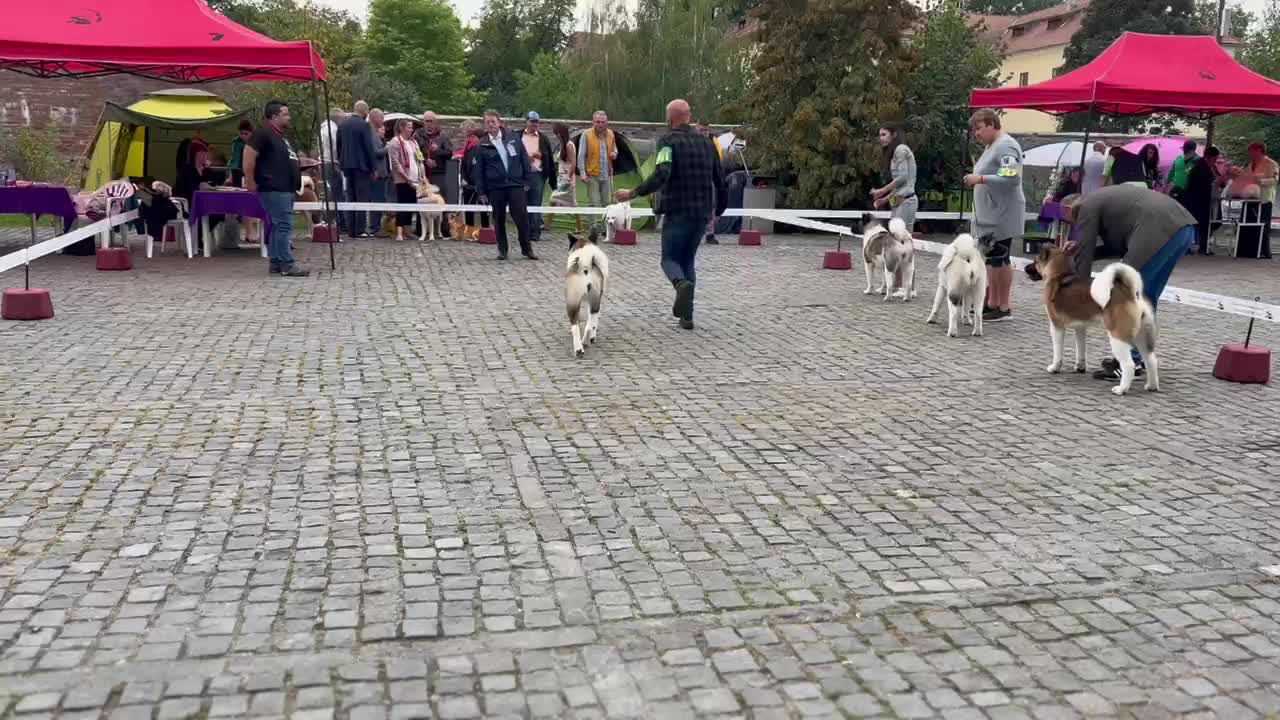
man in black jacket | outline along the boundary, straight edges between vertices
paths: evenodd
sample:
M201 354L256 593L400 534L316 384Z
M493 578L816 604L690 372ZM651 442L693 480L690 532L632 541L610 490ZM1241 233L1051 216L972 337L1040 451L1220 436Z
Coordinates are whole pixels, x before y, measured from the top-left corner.
M508 252L506 217L508 207L516 225L519 242L523 256L530 260L537 260L530 243L527 209L527 179L533 174L528 154L518 136L502 127L500 117L496 111L487 111L484 115L485 134L475 148L471 158L472 167L471 178L484 203L486 196L492 208L498 245L498 260L506 260Z
M346 178L348 200L354 202L371 203L371 191L376 165L377 151L372 129L368 121L369 105L363 100L355 104L354 113L343 121L338 130L338 152L340 165ZM365 238L371 237L366 228L366 211L347 211L347 228L354 237Z
M540 117L537 112L531 111L526 114L526 126L520 138L529 157L532 171L526 181L527 195L526 203L530 208L542 205L545 195L545 188L549 183L554 190L557 177L556 161L553 154L549 138L540 131ZM542 221L541 215L529 213L530 240L536 242L540 240Z
M693 330L694 291L696 282L695 257L710 218L723 215L727 204L723 172L713 140L700 134L690 126L691 112L687 101L676 99L667 105L666 118L671 131L658 142L655 172L633 191L619 190L614 198L621 203L662 190L659 213L665 217L662 228L661 267L677 291L672 311L684 329Z

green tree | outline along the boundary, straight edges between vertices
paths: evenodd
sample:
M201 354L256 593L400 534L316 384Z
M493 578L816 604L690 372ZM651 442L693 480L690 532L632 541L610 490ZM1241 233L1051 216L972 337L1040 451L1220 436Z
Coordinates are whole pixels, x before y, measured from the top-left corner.
M1237 55L1239 61L1253 71L1273 79L1280 79L1280 2L1271 0L1260 18L1253 23L1254 29ZM1230 115L1217 120L1217 143L1227 156L1239 162L1244 158L1247 146L1250 142L1263 141L1273 154L1280 148L1280 118L1258 115Z
M1247 38L1257 18L1253 13L1242 8L1229 6L1224 9L1229 15L1229 24L1228 31L1232 37L1243 39ZM1215 34L1215 28L1217 21L1218 4L1216 0L1196 0L1195 5L1196 22L1201 34Z
M969 12L988 15L995 15L1018 16L1035 12L1060 4L1060 0L968 0L964 5L963 9Z
M472 113L479 110L483 99L471 86L471 78L465 63L460 20L446 0L371 0L367 31L363 45L364 56L387 77L415 88L426 109L447 113Z
M516 97L517 107L536 110L545 118L585 118L592 112L582 94L582 80L578 72L564 66L556 55L544 52L535 57L529 71L517 71L515 80L517 88Z
M904 91L913 65L913 53L904 40L904 31L915 23L918 11L908 0L765 0L755 11L762 23L762 38L744 114L750 126L759 129L748 138L768 171L776 172L789 187L788 201L804 207L839 208L865 204L879 171L880 155L876 134L880 122L903 117Z
M969 165L965 152L968 148L968 102L971 89L998 86L1002 58L998 49L980 38L982 28L971 26L958 0L939 0L926 7L926 20L911 40L917 50L918 61L906 84L907 135L916 155L920 182L917 188L943 190L957 188Z
M534 0L530 3L513 0L488 0L475 28L468 32L467 64L478 89L486 94L490 106L512 115L525 109L517 106L517 74L531 72L535 58L544 53L559 54L567 46L575 5L574 0Z
M1105 50L1125 31L1167 35L1186 35L1202 33L1193 0L1092 0L1085 15L1081 28L1076 32L1064 53L1063 72L1074 70L1090 62ZM1113 132L1128 132L1152 124L1152 117L1095 117L1092 129ZM1082 131L1088 123L1088 113L1078 113L1064 117L1061 123L1063 130ZM1156 118L1156 124L1171 125L1167 120Z

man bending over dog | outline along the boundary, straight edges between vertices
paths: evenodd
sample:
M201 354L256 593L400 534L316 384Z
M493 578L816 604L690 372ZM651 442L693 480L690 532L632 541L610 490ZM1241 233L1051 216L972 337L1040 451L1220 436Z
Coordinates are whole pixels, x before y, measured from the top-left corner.
M1154 309L1175 266L1196 241L1196 220L1176 199L1141 186L1125 184L1103 187L1087 195L1071 195L1063 199L1064 219L1078 228L1078 234L1074 249L1074 270L1077 281L1088 283L1094 257L1122 257L1124 263L1138 270L1143 282L1143 292ZM1102 369L1093 373L1096 379L1114 380L1121 377L1120 365L1113 357L1102 361ZM1137 376L1144 373L1143 361L1137 351L1132 350ZM1102 244L1096 253L1095 246L1099 239Z
M675 288L676 296L672 311L683 329L693 330L694 291L696 282L695 256L706 229L709 217L720 217L728 206L720 160L712 139L700 134L690 126L691 110L687 101L679 99L670 102L666 109L666 121L671 131L658 142L655 172L633 191L621 190L615 193L616 202L624 202L662 190L661 202L654 213L666 216L662 226L661 267Z

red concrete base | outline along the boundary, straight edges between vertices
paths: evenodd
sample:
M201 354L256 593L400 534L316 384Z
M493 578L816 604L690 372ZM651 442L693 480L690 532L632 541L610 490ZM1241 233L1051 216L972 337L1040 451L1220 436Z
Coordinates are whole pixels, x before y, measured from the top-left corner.
M480 244L493 245L497 244L496 231L492 228L480 228L476 242Z
M0 305L0 317L6 320L35 320L48 319L54 317L53 307L49 290L45 289L26 289L4 289Z
M851 253L843 251L828 251L824 253L823 268L830 270L850 270L852 267L852 258Z
M314 225L312 231L311 242L316 243L332 243L337 241L337 235L330 226L324 223Z
M738 242L739 246L758 246L762 245L762 235L759 231L747 230L742 230L739 235Z
M96 268L100 271L126 271L132 269L131 255L128 248L121 247L97 248L96 255Z
M1268 383L1269 379L1271 353L1269 349L1251 345L1247 347L1237 344L1223 346L1219 351L1213 373L1216 378L1239 383Z
M627 229L620 229L615 231L614 244L619 245L637 245L637 234L635 230Z

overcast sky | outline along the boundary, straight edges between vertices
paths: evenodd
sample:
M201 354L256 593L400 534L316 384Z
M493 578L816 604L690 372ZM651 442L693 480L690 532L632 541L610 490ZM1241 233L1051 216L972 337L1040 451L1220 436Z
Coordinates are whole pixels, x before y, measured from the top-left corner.
M464 25L471 23L479 15L485 0L451 0ZM362 20L366 17L367 12L368 0L315 0L321 4L349 11ZM1267 0L1227 0L1228 6L1246 9L1260 16L1265 8ZM579 16L592 5L591 0L578 0Z

